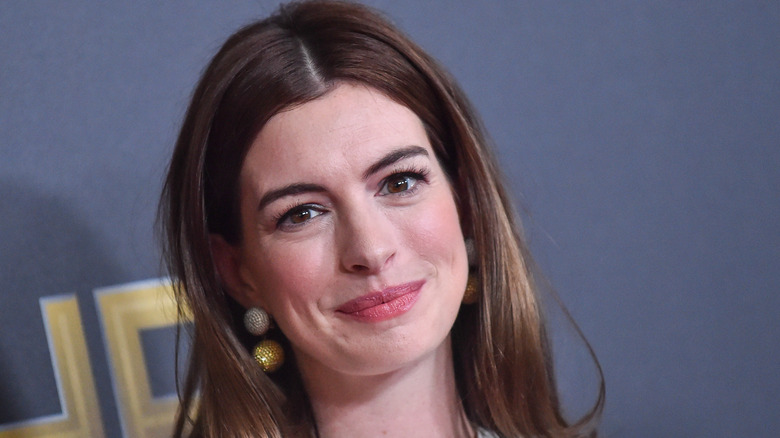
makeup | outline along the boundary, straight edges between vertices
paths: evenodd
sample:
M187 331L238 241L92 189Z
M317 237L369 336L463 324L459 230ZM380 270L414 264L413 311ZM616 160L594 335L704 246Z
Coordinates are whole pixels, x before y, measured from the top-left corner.
M379 322L393 318L405 313L413 307L417 300L420 292L425 283L425 279L386 288L382 291L372 292L344 303L335 312L362 322Z

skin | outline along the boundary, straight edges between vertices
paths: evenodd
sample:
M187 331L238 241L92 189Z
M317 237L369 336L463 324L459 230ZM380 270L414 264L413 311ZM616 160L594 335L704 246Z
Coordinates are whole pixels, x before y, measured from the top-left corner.
M216 264L232 295L245 307L258 306L266 310L291 342L322 436L470 436L472 431L464 419L455 388L449 333L460 307L468 271L466 251L455 201L448 181L433 152L420 119L411 111L375 90L363 86L342 83L322 97L274 116L263 128L249 149L240 176L241 217L243 238L239 246L230 246L219 235L212 238ZM398 311L396 303L360 317L343 311L345 304L363 296L400 289L413 295Z

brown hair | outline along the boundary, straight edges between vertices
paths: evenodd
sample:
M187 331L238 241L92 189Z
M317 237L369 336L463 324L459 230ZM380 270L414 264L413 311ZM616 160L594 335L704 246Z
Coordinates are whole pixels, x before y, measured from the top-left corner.
M191 356L173 436L309 436L317 434L313 416L294 363L288 362L281 371L268 376L261 372L249 354L238 315L241 309L226 293L217 276L208 238L214 232L233 244L241 241L238 207L238 175L250 144L273 114L324 95L339 82L349 81L364 84L380 91L411 110L422 120L437 156L452 184L465 236L472 238L478 255L477 270L482 297L476 305L462 307L451 333L458 389L469 421L503 436L577 436L591 434L603 405L603 380L597 402L585 417L572 426L563 418L556 391L550 353L535 291L532 264L497 166L480 123L459 87L433 59L374 11L352 3L313 1L283 5L275 15L241 29L229 38L207 68L195 90L175 148L161 199L160 220L166 240L165 255L183 315L185 306L194 318Z

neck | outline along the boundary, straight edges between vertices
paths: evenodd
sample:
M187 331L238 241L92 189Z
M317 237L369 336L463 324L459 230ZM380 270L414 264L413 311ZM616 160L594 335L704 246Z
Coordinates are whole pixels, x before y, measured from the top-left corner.
M371 376L349 376L301 364L301 372L314 413L320 437L414 437L473 437L474 432L466 418L456 387L450 342L447 340L428 356L409 366L386 374Z

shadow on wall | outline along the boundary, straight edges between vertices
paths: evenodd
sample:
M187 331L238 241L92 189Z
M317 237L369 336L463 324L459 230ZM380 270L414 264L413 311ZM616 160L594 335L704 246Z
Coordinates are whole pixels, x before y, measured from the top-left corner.
M61 196L44 193L20 180L4 177L0 181L0 274L0 347L0 426L48 415L56 415L62 412L40 309L39 297L77 293L89 351L92 358L93 370L105 370L105 359L91 292L93 288L114 283L123 278L122 272L112 259L110 250L102 246L97 236L80 220L78 211ZM101 371L96 371L99 397L103 400L111 399L109 389L100 390Z

